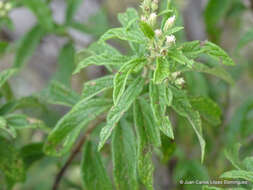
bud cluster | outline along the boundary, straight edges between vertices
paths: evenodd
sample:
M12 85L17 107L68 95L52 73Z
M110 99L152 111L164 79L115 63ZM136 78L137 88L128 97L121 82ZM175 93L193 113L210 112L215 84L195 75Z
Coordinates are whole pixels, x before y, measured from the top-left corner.
M177 87L182 88L184 86L185 82L184 78L180 77L181 73L179 72L176 72L172 73L170 78L169 78Z
M0 1L0 17L5 17L9 12L12 8L12 4L8 2L7 3Z

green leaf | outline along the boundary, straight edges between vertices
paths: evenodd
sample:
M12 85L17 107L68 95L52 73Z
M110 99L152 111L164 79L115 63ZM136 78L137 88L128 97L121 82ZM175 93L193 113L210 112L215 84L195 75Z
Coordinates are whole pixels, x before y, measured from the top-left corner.
M14 69L10 68L12 69L7 69L1 72L0 73L0 88L6 83L8 79L14 75L17 71L17 69Z
M138 25L136 21L139 19L138 12L133 8L128 8L125 13L122 13L118 14L118 19L122 26L127 29L133 27L135 29L139 28L138 27Z
M243 160L242 164L244 168L248 171L249 171L253 172L253 157L247 157Z
M50 103L51 104L56 104L68 106L72 107L74 105L80 100L80 97L76 92L60 83L56 81L51 81L47 89L42 92L39 96L42 99L46 102Z
M28 60L32 55L36 48L39 44L41 39L45 33L43 29L40 26L36 25L27 33L25 34L18 45L16 55L14 61L14 67L16 67L18 68L23 66Z
M97 79L89 81L85 83L82 91L82 100L87 100L103 92L108 89L113 88L113 75L109 75L107 76L101 77Z
M178 51L179 50L175 51L172 51L168 53L168 55L172 60L176 61L176 62L186 66L190 68L192 68L192 67L194 63L194 61L190 59L189 59L184 55L182 51Z
M141 29L145 36L149 38L150 39L154 38L155 33L154 32L151 26L149 26L146 22L140 21L140 23L139 24Z
M190 98L190 102L194 110L198 111L203 118L213 125L217 126L218 125L221 123L221 116L222 112L219 106L213 101L209 98L203 97L192 97L194 98Z
M15 138L17 136L16 131L13 127L9 126L8 125L6 119L4 117L0 117L0 130L2 130L8 133L11 137Z
M180 31L184 29L184 27L174 27L170 29L163 34L165 35L171 35Z
M54 27L54 23L51 12L50 8L48 6L45 1L41 0L23 0L22 3L32 11L37 18L38 22L44 29L48 30L52 30Z
M72 43L70 42L63 46L63 47L60 52L58 60L58 69L56 73L55 74L54 79L58 81L67 86L71 86L71 79L72 73L74 69L75 65L74 64L75 60L74 57L75 53L75 49Z
M192 59L194 59L198 57L198 56L204 52L203 48L202 50L201 47L201 42L197 40L194 41L186 42L182 44L180 48L182 49L183 54L184 54L188 57Z
M81 170L82 178L84 183L85 189L90 190L113 190L113 188L109 177L107 174L100 155L95 146L89 140L85 145L83 151L83 156L81 166Z
M202 44L202 48L204 52L205 53L209 55L222 63L226 65L235 65L235 64L231 58L229 56L222 48L215 44L211 42L207 41L206 41Z
M203 162L204 161L205 149L206 142L205 141L203 138L202 133L202 129L201 120L199 112L198 112L194 110L193 109L187 97L187 96L183 90L180 90L175 87L170 85L170 89L172 90L173 95L173 99L172 106L175 111L181 116L187 118L190 123L192 126L197 136L200 143L201 149L201 162Z
M115 103L116 105L120 98L123 94L124 93L127 82L127 80L129 76L137 66L141 65L143 66L145 59L137 58L135 58L124 64L117 73L114 78L114 86L113 95L114 105Z
M151 82L150 81L149 90L149 94L151 106L154 116L156 123L156 124L165 135L172 139L174 139L174 135L171 123L169 119L165 114L166 107L165 102L162 102L160 97L162 97L161 90L158 88L163 88L163 86L161 85L156 85Z
M117 126L114 132L112 139L112 152L113 168L114 178L117 190L118 189L123 190L127 190L131 189L136 190L138 189L137 170L137 159L136 149L135 136L131 128L131 125L126 121L124 120L120 122L119 126Z
M253 182L253 172L250 172L242 170L232 170L224 173L219 177L223 178L234 179L242 179L246 180L250 182Z
M139 77L131 83L123 95L119 100L116 105L113 106L108 114L107 119L107 123L105 127L103 128L102 129L100 133L100 141L98 149L100 150L106 142L107 140L110 136L113 130L116 126L119 121L124 114L130 107L135 100L140 94L142 91L144 84L144 80L141 78L143 77Z
M139 176L142 183L146 186L148 190L153 190L153 178L154 166L152 160L152 149L153 151L152 143L156 146L160 146L161 144L160 136L159 131L155 126L152 117L153 117L148 103L143 99L139 99L141 100L136 101L133 108L135 127L137 135L138 148L137 153L138 163L137 161L138 169L138 176Z
M65 0L67 5L65 20L65 23L69 24L70 23L71 23L74 18L75 14L83 1L84 0Z
M15 182L24 181L25 179L25 175L24 164L19 152L14 146L13 144L2 137L0 135L0 170L2 171L6 178L7 178Z
M156 68L154 73L153 80L156 84L160 84L161 83L168 77L170 73L170 69L169 64L166 59L161 58L157 58L156 63Z
M239 157L239 151L241 146L238 142L237 144L232 146L232 147L227 148L225 151L225 155L226 157L236 169L241 170L242 168L241 163Z
M46 143L44 147L44 150L46 154L54 156L60 156L68 152L82 129L87 127L87 124L91 121L95 119L101 114L110 108L111 104L111 101L106 99L94 99L87 101L82 101L78 102L64 117L60 119L54 128L49 135Z
M248 43L252 42L253 38L253 29L251 29L248 31L241 37L237 46L237 49L240 49L247 45Z
M140 44L145 43L145 39L143 39L143 36L137 31L129 31L123 28L114 28L109 30L103 35L102 35L99 41L102 42L103 42L110 39L115 38L126 41L131 42L132 42Z

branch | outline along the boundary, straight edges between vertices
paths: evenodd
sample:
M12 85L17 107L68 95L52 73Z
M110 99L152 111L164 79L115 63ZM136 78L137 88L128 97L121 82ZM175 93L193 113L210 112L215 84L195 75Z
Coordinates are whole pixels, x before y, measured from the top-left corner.
M87 130L83 136L81 138L74 149L73 150L71 154L68 159L64 165L58 173L55 179L54 184L52 188L52 190L57 190L61 180L64 175L64 174L68 168L71 164L75 157L77 156L81 149L83 145L89 137L92 132L97 126L99 124L105 120L106 116L104 115L102 115L102 116L89 125L88 129Z

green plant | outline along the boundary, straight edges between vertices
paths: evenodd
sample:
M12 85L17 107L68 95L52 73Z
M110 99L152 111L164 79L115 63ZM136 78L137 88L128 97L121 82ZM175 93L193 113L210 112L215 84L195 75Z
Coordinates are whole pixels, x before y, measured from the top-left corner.
M85 189L114 189L138 189L144 186L148 189L154 189L153 179L154 167L152 157L155 153L159 155L164 154L164 159L168 161L169 151L173 151L174 144L172 140L176 139L174 132L179 118L185 118L195 132L200 144L200 161L204 162L206 144L202 130L202 120L212 126L218 126L221 122L221 110L215 102L207 97L194 97L187 92L185 80L186 74L190 72L201 72L216 76L231 84L233 80L227 72L218 64L212 66L204 63L207 57L228 66L234 65L232 60L225 51L215 44L208 41L196 41L180 43L175 35L184 28L176 25L177 11L169 1L165 9L157 13L158 7L158 1L144 0L141 5L143 15L139 16L136 10L131 8L124 13L119 14L118 19L123 27L110 29L101 36L99 40L77 54L77 65L75 69L67 63L73 62L73 56L75 52L71 38L62 51L62 64L66 63L70 68L64 67L64 75L57 77L58 81L52 81L47 89L41 93L31 97L26 97L19 100L13 100L6 81L19 70L43 35L52 31L60 35L69 36L64 28L72 19L66 19L66 25L58 26L48 17L51 11L36 12L39 23L23 39L20 44L23 48L19 48L13 68L0 72L0 80L1 94L6 101L0 108L0 128L16 138L16 130L29 127L42 129L48 136L44 142L29 145L19 150L9 144L7 134L3 133L0 146L8 147L7 151L0 150L0 169L4 173L9 189L17 182L25 180L25 171L32 163L45 156L60 157L69 153L77 140L77 145L72 152L56 177L53 189L57 189L63 175L81 149L83 153L81 166L82 178ZM64 105L70 107L70 111L59 119L52 130L41 121L25 115L15 114L15 110L30 106L40 106L46 114L50 111L44 106L45 103ZM78 94L69 88L69 80L72 70L75 74L91 65L105 66L108 72L106 76L84 83L82 94ZM115 38L127 42L130 49L129 54L123 54L105 41ZM113 163L114 184L110 179L104 164L109 164L110 158ZM34 10L37 1L28 0L24 1ZM41 0L41 7L47 8ZM84 134L79 139L79 134ZM106 142L111 138L111 143Z

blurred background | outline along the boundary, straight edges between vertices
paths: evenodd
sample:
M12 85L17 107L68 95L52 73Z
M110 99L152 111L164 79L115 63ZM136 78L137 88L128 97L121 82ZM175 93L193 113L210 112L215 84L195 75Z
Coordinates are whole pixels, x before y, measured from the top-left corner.
M184 25L185 30L177 36L179 42L190 40L209 40L221 46L226 50L236 63L235 67L226 68L231 74L235 82L233 87L218 79L197 73L192 73L185 76L188 89L192 95L210 97L219 104L223 112L222 125L214 128L205 123L205 137L207 141L207 158L203 166L198 160L199 148L196 139L191 129L183 119L179 119L176 134L176 142L172 142L164 150L161 157L153 159L157 162L155 177L155 190L182 189L199 189L199 186L188 186L178 187L178 181L185 178L198 179L217 179L220 174L231 167L224 157L223 150L228 144L239 142L243 144L242 155L252 155L253 148L253 46L249 43L253 38L253 0L174 0L173 2L181 14L178 24ZM44 89L53 78L62 77L55 74L61 69L61 52L71 38L76 52L88 46L109 28L119 26L117 14L124 11L129 7L139 8L140 0L81 0L74 18L76 25L67 29L67 34L55 33L45 35L40 41L35 51L31 53L20 73L10 80L11 85L16 97L29 96ZM13 45L5 51L1 50L0 71L10 67L15 60L15 47L22 39L38 22L36 16L27 7L17 6L8 11L8 22L0 17L0 42L7 42ZM42 190L51 189L55 174L67 158L60 158L60 165L57 158L45 158L33 166L28 173L27 181L23 184L15 186L15 190ZM80 92L85 81L101 76L106 74L106 68L91 66L79 74L72 77L70 82L72 87L76 92ZM60 188L66 190L82 189L79 168L79 158L67 173ZM54 21L60 25L65 22L67 4L65 0L48 0L48 4L51 10ZM49 119L52 126L69 108L62 106L52 106L51 109L55 111ZM32 141L38 141L42 138L40 133L32 133ZM114 44L124 52L124 44ZM24 138L29 138L30 134L24 134ZM166 0L161 0L162 7ZM1 1L5 3L14 1ZM64 71L70 77L68 71Z

